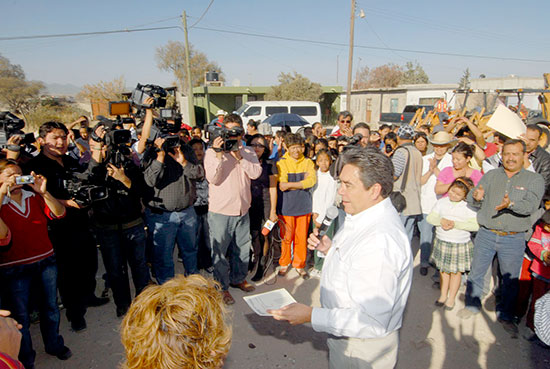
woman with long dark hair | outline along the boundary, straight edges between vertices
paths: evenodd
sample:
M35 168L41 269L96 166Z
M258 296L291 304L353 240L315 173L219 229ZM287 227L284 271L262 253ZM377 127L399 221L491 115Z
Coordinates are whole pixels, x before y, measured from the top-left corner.
M252 202L249 212L253 251L253 256L251 259L251 264L254 275L251 280L256 281L261 280L266 266L266 256L270 247L271 235L265 236L261 233L263 225L268 219L273 222L277 222L276 206L277 200L277 169L275 164L268 159L270 154L268 143L264 136L260 134L256 134L249 138L247 145L252 147L256 153L262 167L262 172L259 178L251 181L251 186Z

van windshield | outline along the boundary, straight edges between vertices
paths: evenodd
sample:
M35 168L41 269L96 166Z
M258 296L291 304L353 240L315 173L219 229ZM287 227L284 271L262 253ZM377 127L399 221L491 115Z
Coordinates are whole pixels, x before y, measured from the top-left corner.
M237 115L241 115L249 106L248 104L243 104L236 112Z

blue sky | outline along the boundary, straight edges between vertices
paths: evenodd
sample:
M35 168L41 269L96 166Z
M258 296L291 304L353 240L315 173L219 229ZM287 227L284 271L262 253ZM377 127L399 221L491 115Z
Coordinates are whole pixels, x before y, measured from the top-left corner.
M375 67L389 62L402 65L408 61L419 61L434 83L456 83L468 66L473 76L501 77L511 74L537 77L550 70L550 41L544 28L550 9L550 1L526 0L520 3L512 0L493 1L465 0L457 3L427 0L408 1L402 0L381 1L357 0L357 15L362 8L367 16L363 19L356 16L355 45L543 60L547 62L525 62L442 56L356 47L354 57L354 69L363 66ZM178 29L159 31L30 40L0 41L0 54L23 67L28 78L53 83L69 83L77 85L107 81L123 74L129 87L138 82L168 85L173 81L172 75L156 68L155 49L170 40L184 40L184 33ZM51 0L2 0L2 10L0 14L0 37L83 32L182 25L179 17L183 10L187 11L189 25L195 23L211 0L164 1L120 0L73 1ZM276 85L278 73L296 71L317 82L327 85L345 85L347 74L348 46L322 45L217 32L194 28L189 33L190 42L223 68L228 85ZM195 26L222 30L347 44L349 40L350 0L215 0L203 19Z

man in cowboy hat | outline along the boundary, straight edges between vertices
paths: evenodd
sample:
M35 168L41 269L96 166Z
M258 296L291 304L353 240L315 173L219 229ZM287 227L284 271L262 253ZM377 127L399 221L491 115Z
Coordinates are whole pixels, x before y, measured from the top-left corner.
M226 114L228 113L221 109L217 111L216 115L217 117L213 119L210 123L212 125L216 125L220 127L223 127L223 120Z
M420 232L420 241L421 261L420 274L424 276L428 274L429 260L433 238L433 225L429 224L426 219L437 199L434 189L440 170L444 168L452 165L452 157L448 152L452 144L456 141L451 134L445 131L439 131L429 140L433 147L433 152L424 156L423 161L421 183L421 199L422 217L418 223L418 227Z

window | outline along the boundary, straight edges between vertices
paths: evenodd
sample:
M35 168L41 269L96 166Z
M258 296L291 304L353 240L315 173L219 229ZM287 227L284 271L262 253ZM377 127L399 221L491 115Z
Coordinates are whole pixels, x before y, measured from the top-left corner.
M240 96L235 96L235 110L236 110L242 106L243 100L242 96L238 95Z
M267 107L266 108L266 115L268 116L277 113L288 113L288 111L287 107L281 106L269 106Z
M260 115L261 111L261 107L255 106L251 107L244 113L244 116L249 116Z
M440 99L438 98L420 98L419 100L419 104L422 105L429 105L434 106L437 102Z
M396 98L392 98L390 101L390 113L398 113L398 99Z
M317 110L315 106L292 106L294 107L290 107L290 112L294 114L297 114L301 116L316 116L317 114Z

